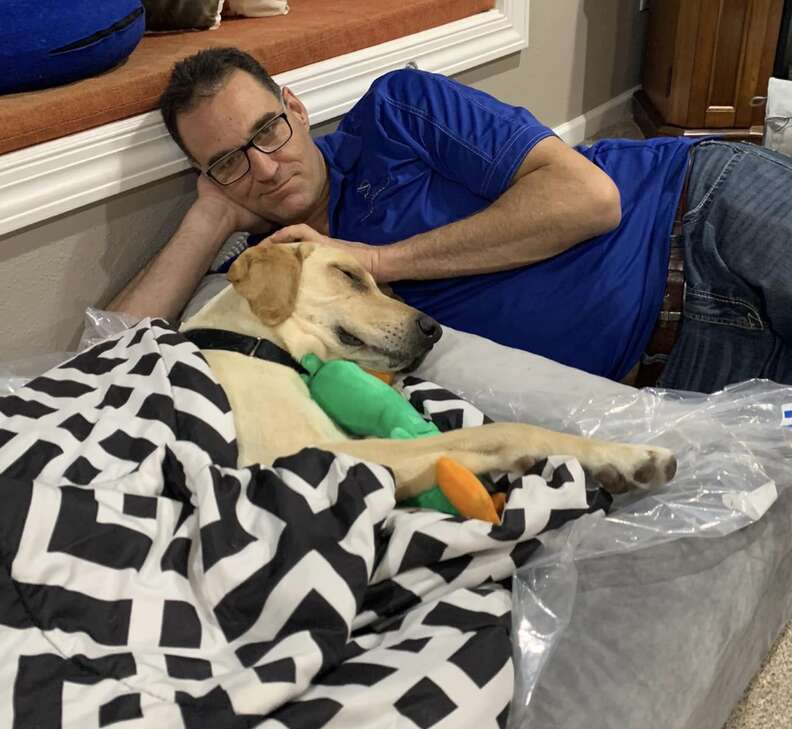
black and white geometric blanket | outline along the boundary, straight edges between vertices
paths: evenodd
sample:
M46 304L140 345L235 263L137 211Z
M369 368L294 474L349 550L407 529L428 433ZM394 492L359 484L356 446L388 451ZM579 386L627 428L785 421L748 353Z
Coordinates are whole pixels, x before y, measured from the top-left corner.
M235 728L504 727L512 692L509 576L536 549L535 535L586 511L609 506L609 497L586 479L576 461L551 458L527 476L504 476L498 486L509 493L503 524L496 526L425 511L394 509L392 477L386 468L311 448L264 467L237 468L234 424L226 397L195 347L162 321L145 320L119 337L95 346L0 401L0 552L0 727L11 729L176 728ZM404 393L442 428L481 423L482 414L431 383L408 380Z

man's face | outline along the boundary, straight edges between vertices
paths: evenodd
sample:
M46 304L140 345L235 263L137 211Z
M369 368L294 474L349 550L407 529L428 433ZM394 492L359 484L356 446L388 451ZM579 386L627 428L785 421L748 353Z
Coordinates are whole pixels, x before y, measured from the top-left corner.
M177 123L183 142L204 174L212 163L230 151L246 143L254 132L270 119L285 110L293 130L293 136L283 147L271 154L264 153L253 147L247 150L250 166L249 172L239 180L219 189L235 202L266 219L281 224L303 222L321 206L326 176L325 161L310 136L308 117L304 106L288 89L284 89L283 103L248 73L236 69L217 93L199 102L195 108L178 116Z

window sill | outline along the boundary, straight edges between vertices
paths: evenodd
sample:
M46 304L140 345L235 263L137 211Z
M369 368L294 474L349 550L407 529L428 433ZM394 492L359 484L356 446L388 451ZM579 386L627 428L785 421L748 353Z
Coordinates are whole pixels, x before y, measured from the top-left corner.
M5 234L167 177L187 169L190 164L170 138L158 112L154 111L0 156L0 235ZM276 75L276 81L291 88L306 105L313 123L326 121L342 115L360 98L373 80L385 72L413 63L425 70L451 75L522 50L528 43L528 0L498 0L495 9L418 33Z

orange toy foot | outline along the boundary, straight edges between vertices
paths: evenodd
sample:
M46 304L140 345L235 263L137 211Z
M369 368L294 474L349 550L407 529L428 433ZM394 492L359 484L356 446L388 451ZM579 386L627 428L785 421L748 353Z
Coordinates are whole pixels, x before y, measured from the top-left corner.
M499 524L500 520L492 498L475 474L452 459L442 456L436 463L436 482L447 498L462 516L466 518L475 518L495 524Z
M392 385L395 379L395 373L389 372L385 372L370 370L364 370L369 374L379 379L389 385Z

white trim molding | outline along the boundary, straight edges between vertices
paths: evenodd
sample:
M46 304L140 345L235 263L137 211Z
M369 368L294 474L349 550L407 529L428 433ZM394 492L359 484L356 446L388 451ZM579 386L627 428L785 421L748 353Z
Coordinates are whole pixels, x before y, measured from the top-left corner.
M568 144L573 145L580 144L586 139L606 128L625 120L631 118L632 98L635 92L642 87L637 86L587 112L555 128L555 133Z
M151 112L0 156L0 236L177 173L190 167L187 160L170 138L158 112ZM521 50L528 45L529 0L497 0L495 9L432 29L280 74L274 80L290 87L306 105L313 123L323 122L345 113L363 94L373 80L385 72L411 64L425 70L452 75Z

